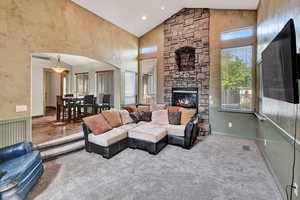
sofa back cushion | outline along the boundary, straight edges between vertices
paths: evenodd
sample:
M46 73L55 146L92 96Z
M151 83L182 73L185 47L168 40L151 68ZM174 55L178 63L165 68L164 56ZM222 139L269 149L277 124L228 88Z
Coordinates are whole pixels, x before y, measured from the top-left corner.
M181 123L181 112L169 112L168 114L169 124L176 125L180 125Z
M93 134L98 135L106 132L112 129L111 125L109 124L103 116L102 114L97 114L99 115L94 115L89 117L83 118L83 120L88 126L92 132Z
M156 111L153 111L152 114L152 121L153 123L162 124L169 124L168 115L168 111L166 110L160 110Z
M120 110L120 112L119 110L120 114L123 126L124 125L130 123L134 122L133 121L133 120L130 116L129 112L126 110Z
M138 112L149 112L150 110L150 106L138 106L137 109Z
M19 143L6 147L0 149L0 163L16 158L26 154L32 151L32 143L30 142L23 142Z
M150 104L150 109L151 111L164 110L167 108L166 104L152 104L151 106Z
M197 110L196 109L192 109L182 108L179 110L181 113L181 125L186 125L192 118L196 113Z
M114 109L110 109L110 110L103 111L102 114L110 125L110 126L114 128L118 127L122 125L122 122L121 117L119 111Z
M175 106L169 106L168 108L168 112L181 112L179 110L183 107Z

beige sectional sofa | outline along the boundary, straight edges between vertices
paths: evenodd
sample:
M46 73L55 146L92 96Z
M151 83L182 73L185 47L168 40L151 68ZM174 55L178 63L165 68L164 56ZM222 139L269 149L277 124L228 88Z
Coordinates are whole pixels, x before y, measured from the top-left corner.
M161 111L152 111L153 121L142 121L135 123L130 116L129 112L125 110L120 110L122 111L111 109L113 110L105 111L99 115L103 116L93 116L84 119L83 128L85 136L86 152L94 152L100 154L106 158L110 158L119 152L127 148L138 148L147 151L152 154L156 154L164 148L168 144L178 145L188 149L192 147L198 135L199 130L197 126L197 120L191 120L185 125L176 125L170 124L166 119L168 111L167 110Z

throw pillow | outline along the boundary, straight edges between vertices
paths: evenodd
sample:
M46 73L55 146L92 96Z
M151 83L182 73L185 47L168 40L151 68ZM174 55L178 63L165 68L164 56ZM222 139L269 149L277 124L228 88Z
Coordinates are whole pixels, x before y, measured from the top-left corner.
M182 108L181 107L177 106L169 106L168 108L168 112L180 112L178 111Z
M129 114L130 113L126 110L120 110L121 119L123 124L124 125L130 123L134 122L133 121Z
M150 111L150 106L138 106L137 108L137 112L146 112Z
M182 108L179 110L181 113L181 125L186 125L193 117L196 113L197 110L196 109L192 109Z
M153 111L161 110L165 110L167 106L165 105L167 104L153 104L150 106L150 110Z
M143 112L139 113L141 114L141 121L147 121L147 122L151 121L152 113L153 112L148 111L150 112Z
M153 111L152 114L152 121L153 123L162 124L169 124L168 115L168 111L166 110L161 110L157 111Z
M140 113L136 112L132 112L131 114L130 112L130 117L132 118L135 123L137 123L141 121L141 117Z
M112 127L110 125L103 116L102 114L98 114L98 115L91 116L89 117L83 118L83 120L88 126L92 132L92 133L96 135L104 133L112 129Z
M169 120L169 124L176 125L180 125L181 123L181 112L169 112L168 115Z
M129 113L134 112L133 108L129 106L124 106L126 107L122 107L122 109L127 110Z
M102 114L111 126L114 128L118 127L122 125L122 123L119 111L114 109L110 109L110 110L103 111Z

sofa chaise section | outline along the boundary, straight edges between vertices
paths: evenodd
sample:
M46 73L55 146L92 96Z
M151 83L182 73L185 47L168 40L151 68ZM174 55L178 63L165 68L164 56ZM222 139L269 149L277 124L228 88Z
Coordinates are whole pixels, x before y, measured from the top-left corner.
M97 153L108 159L125 149L127 148L127 131L124 129L119 128L115 128L102 134L96 135L93 134L86 123L83 123L83 127L85 138L85 147L87 152L92 152Z

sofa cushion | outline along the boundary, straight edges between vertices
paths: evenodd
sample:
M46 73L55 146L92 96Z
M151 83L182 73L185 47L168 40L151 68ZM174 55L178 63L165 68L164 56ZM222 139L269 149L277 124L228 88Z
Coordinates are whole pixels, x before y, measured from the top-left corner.
M152 121L153 123L162 124L169 124L168 115L168 111L166 110L161 110L157 111L153 111L152 114Z
M120 114L123 126L125 124L132 123L133 121L133 120L130 116L129 112L126 110L120 110L120 112L119 110Z
M136 112L137 111L136 107L132 106L125 106L121 108L125 110L127 110L130 114L132 112Z
M182 108L179 110L181 113L181 125L186 125L192 118L196 113L197 110L196 109L192 109Z
M185 133L185 125L174 125L168 124L170 125L164 125L164 128L168 129L167 130L167 134L170 135L180 136L184 137Z
M175 106L169 106L168 108L168 112L181 112L179 110L183 107Z
M137 123L141 121L141 114L138 112L133 112L131 113L130 114L131 119L132 118L135 123Z
M149 125L142 125L128 131L128 137L131 138L142 140L154 143L156 143L160 140L167 135L166 129L161 127L157 127Z
M117 127L125 130L129 130L134 128L138 126L138 124L134 123L129 123L131 124L126 124L119 127Z
M94 115L89 117L83 118L83 120L88 126L91 129L92 133L96 135L104 133L107 131L111 130L112 128L111 126L102 115L103 114L97 114L99 115Z
M167 108L166 104L152 104L151 106L150 104L150 109L151 111L164 110Z
M111 126L114 128L118 127L122 125L121 117L119 111L114 109L110 109L110 110L103 111L102 114Z
M138 106L137 108L137 112L149 112L150 110L150 106Z
M152 116L152 112L148 111L144 112L139 113L141 114L141 121L149 121L147 122L151 121Z
M99 135L89 134L88 137L88 141L95 144L105 147L107 147L112 144L113 144L123 139L127 138L127 130L119 128L115 128L111 130L106 132L103 134Z
M169 124L176 125L180 125L181 123L181 112L169 112L168 114Z

